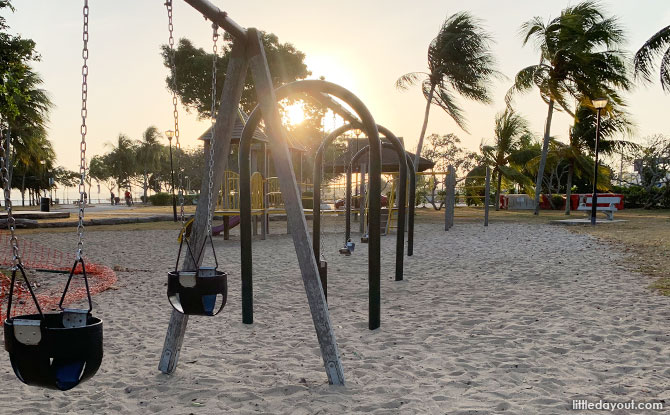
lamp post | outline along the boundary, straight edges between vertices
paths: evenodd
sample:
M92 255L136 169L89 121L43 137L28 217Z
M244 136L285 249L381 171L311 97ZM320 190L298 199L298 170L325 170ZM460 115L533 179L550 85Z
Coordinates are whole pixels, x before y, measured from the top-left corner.
M597 188L599 144L600 133L601 111L607 106L608 102L608 98L600 98L592 100L594 106L597 110L596 140L595 141L595 159L594 172L593 187L592 200L591 221L591 225L596 226L597 200Z
M168 139L169 143L170 164L171 174L171 188L172 196L173 214L173 218L174 222L178 222L177 221L176 198L175 193L174 174L173 163L173 157L172 152L171 141L174 135L174 130L168 130L164 133Z

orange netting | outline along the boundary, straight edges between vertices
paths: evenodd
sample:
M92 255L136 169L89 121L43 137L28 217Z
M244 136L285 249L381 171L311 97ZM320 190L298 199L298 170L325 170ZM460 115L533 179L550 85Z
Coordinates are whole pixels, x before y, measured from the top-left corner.
M40 270L63 271L70 272L75 260L74 253L70 254L29 241L20 240L19 247L20 255L25 269ZM117 281L115 272L109 267L91 262L85 258L87 276L91 295L99 293L107 289ZM12 315L36 313L36 308L27 288L22 285L23 281L21 274L17 273L12 306ZM60 279L58 294L41 294L36 292L37 299L43 312L46 312L57 309L65 283L67 279L57 274L48 274ZM82 278L73 278L63 304L66 305L86 298L86 290ZM0 272L0 321L4 321L6 309L6 303L11 281L11 271ZM0 266L11 267L13 255L9 241L10 235L6 232L0 232ZM81 274L81 264L78 264L74 274Z

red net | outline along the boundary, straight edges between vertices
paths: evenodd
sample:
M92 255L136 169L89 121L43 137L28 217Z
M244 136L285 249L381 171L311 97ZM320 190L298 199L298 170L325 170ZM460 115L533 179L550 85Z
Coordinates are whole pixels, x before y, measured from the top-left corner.
M53 285L59 288L46 293L34 287L37 299L43 312L57 309L67 277L56 273L48 273L48 271L60 271L70 273L76 256L23 239L19 244L19 249L23 265L27 272L40 272L40 275L58 279L57 283ZM0 232L0 266L6 267L0 274L0 321L4 321L11 280L11 270L13 254L9 241L10 235L5 232ZM99 293L107 289L117 281L116 273L109 267L91 262L85 258L87 276L91 295ZM18 315L36 313L36 308L21 275L17 273L12 306L12 315ZM74 276L64 301L64 306L86 298L86 289L82 278ZM81 274L81 264L78 264L74 274Z

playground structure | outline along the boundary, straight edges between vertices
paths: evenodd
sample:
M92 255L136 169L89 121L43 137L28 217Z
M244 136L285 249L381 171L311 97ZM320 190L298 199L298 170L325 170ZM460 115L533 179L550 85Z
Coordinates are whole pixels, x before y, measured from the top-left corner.
M242 295L243 321L250 324L253 320L251 237L251 218L252 214L250 161L249 156L252 136L262 118L265 123L265 131L270 140L270 147L295 248L329 383L339 385L344 384L344 376L332 326L319 278L319 270L310 241L301 201L301 196L290 157L286 132L283 128L277 106L278 101L290 95L325 97L331 95L347 103L355 112L370 144L370 191L368 213L370 230L369 241L369 317L371 330L380 326L380 231L379 214L381 206L381 145L375 121L365 105L349 91L332 83L314 80L294 82L274 90L259 32L254 28L244 29L207 0L185 0L217 26L228 32L232 38L232 47L216 121L216 128L212 133L212 139L205 143L205 150L211 154L206 166L210 180L202 185L200 194L208 196L198 204L189 242L194 247L203 246L210 234L211 218L216 200L210 190L220 188L230 152L232 131L247 71L251 69L259 104L251 114L243 131L239 149L240 185L240 221L242 256ZM189 315L173 310L159 367L166 374L175 370ZM186 255L181 271L197 270L202 260L201 255ZM171 2L167 0L168 10L171 16Z
M417 177L428 177L428 179L423 185L423 191L430 194L430 199L435 206L440 205L434 209L440 210L444 206L444 228L447 232L454 224L455 207L460 204L483 204L483 225L488 228L489 220L489 213L491 202L490 197L491 171L489 167L485 167L485 176L476 176L472 175L459 178L456 177L456 172L453 166L449 165L446 172L435 172L429 171L417 173ZM438 204L438 197L440 192L437 192L438 183L442 184L443 199Z
M312 236L315 259L319 262L321 281L324 292L327 298L327 264L320 254L320 244L321 232L320 228L321 204L321 181L323 173L323 155L327 146L343 133L354 128L353 124L346 124L331 132L322 142L317 151L315 158L313 178L314 178L314 211ZM405 151L399 140L389 131L378 125L377 129L384 134L398 154L399 166L399 183L397 244L396 253L396 280L403 280L404 234L406 199L407 165ZM345 211L346 230L343 248L349 251L350 236L351 202L351 166L364 154L369 152L369 146L367 146L358 152L351 161L347 170L346 181L346 194ZM393 201L388 206L390 216L393 209ZM364 216L360 217L361 222L365 221Z

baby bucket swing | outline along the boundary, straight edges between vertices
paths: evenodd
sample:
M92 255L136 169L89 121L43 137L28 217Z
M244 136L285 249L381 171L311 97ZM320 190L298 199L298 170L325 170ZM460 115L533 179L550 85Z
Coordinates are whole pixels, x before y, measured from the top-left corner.
M81 112L82 119L80 152L79 219L77 230L78 240L76 258L59 303L60 312L47 314L43 313L24 270L15 233L15 220L12 213L12 204L10 199L9 160L10 131L7 134L6 143L0 151L2 164L1 168L7 214L8 227L11 234L10 242L13 253L12 275L7 307L7 318L4 323L5 347L9 354L11 364L15 374L19 380L28 385L68 391L95 374L100 366L103 356L103 322L91 315L92 305L83 253L83 237L84 201L86 166L85 156L86 146L87 89L88 27L88 0L84 0L83 11L84 20L83 31L82 103ZM11 316L12 298L18 272L26 284L37 309L37 314ZM63 303L78 265L80 265L88 300L88 309L73 309L63 308Z
M218 31L218 27L213 25L213 53L212 72L211 135L209 153L208 186L208 203L206 235L201 248L195 253L185 232L180 240L178 255L174 271L168 272L168 281L167 294L169 302L175 310L183 314L192 315L213 316L219 314L225 306L227 299L227 274L217 269L218 263L212 237L212 206L213 180L214 143L216 100L216 66ZM169 40L170 50L170 62L175 86L173 94L176 145L179 146L178 114L177 109L176 86L176 68L174 60L174 42L172 32L172 10L171 1L167 0L166 5L168 9L170 36ZM197 266L208 242L213 252L215 266ZM178 270L180 259L184 244L191 261L191 269ZM184 202L180 171L180 190L179 194L182 226L184 228Z

